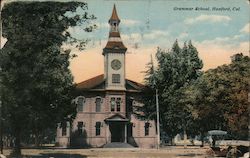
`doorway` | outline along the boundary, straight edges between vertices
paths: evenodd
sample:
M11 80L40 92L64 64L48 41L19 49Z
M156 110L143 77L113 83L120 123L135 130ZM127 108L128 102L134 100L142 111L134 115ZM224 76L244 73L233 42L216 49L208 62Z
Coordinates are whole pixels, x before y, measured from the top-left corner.
M121 122L113 122L109 124L109 128L111 133L111 142L124 142L125 138L124 129L125 131L125 124Z

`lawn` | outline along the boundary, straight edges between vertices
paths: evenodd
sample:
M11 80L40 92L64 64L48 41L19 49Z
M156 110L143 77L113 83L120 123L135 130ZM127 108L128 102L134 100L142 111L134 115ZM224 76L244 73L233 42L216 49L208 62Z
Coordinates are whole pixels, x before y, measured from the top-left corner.
M195 158L203 158L207 157L206 152L209 148L191 147L186 148L180 147L166 147L158 150L156 149L146 149L132 148L128 149L114 148L105 149L101 148L85 149L23 149L22 152L23 156L24 154L24 158L95 158L97 157L102 158L100 157L107 158ZM10 151L11 150L4 150L4 154L9 155Z

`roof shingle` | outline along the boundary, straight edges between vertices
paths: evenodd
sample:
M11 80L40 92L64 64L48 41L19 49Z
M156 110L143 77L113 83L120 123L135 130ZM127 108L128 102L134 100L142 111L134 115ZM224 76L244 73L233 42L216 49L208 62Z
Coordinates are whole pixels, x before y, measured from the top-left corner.
M115 4L114 3L112 14L110 18L110 20L116 20L120 21L119 17L118 17Z
M104 75L102 74L100 75L99 75L84 81L77 84L76 88L79 89L89 89L93 88L98 85L102 83L103 81L104 83Z

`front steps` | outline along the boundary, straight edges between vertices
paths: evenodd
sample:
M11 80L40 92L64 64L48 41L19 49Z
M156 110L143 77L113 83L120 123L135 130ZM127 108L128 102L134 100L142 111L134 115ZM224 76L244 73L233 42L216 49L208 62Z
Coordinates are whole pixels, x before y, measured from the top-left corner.
M114 142L106 144L102 147L105 148L135 148L135 147L127 143L117 142Z

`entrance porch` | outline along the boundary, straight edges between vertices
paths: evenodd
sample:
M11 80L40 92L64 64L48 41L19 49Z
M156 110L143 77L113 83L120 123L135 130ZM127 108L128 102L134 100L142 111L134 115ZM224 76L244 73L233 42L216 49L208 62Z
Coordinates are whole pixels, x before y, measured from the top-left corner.
M127 143L128 136L127 131L127 125L129 120L121 115L119 114L117 114L105 119L106 124L108 125L106 139L107 139L107 143L119 142L122 143Z

